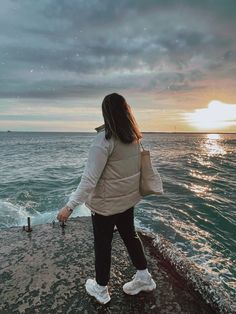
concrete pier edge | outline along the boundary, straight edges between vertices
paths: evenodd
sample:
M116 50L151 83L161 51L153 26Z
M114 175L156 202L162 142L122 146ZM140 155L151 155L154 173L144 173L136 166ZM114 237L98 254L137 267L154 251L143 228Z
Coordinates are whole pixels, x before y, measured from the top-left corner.
M162 236L139 229L137 230L145 249L150 268L157 280L158 290L148 295L142 293L137 297L124 296L121 289L123 281L129 278L134 270L128 259L128 255L120 238L118 232L114 232L114 237L110 289L112 296L111 304L104 306L99 305L92 301L84 291L84 282L87 277L94 273L93 238L91 217L76 217L69 220L65 228L61 228L58 223L52 224L34 225L32 232L22 231L22 227L17 227L0 229L0 290L1 294L0 303L0 313L46 313L72 313L139 313L140 307L144 313L236 313L235 303L228 299L224 291L208 279L193 262L186 258L176 246Z
M195 293L197 298L198 297L202 298L206 303L210 305L212 309L218 313L236 313L236 304L233 300L229 298L225 292L214 280L210 281L206 274L203 273L197 265L190 260L173 244L165 238L163 236L159 235L139 229L138 231L141 237L143 242L144 242L151 247L152 253L161 257L162 261L162 266L167 269L168 272L170 272L190 289L191 293Z

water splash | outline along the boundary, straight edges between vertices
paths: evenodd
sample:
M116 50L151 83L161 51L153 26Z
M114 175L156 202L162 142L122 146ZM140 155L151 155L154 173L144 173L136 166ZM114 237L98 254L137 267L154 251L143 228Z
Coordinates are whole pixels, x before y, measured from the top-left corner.
M34 210L33 211L25 208L25 207L18 205L14 205L7 201L0 201L0 220L1 222L0 227L6 227L21 226L26 225L27 221L27 217L30 217L32 225L44 224L50 222L57 219L58 210L53 210L49 211L41 212ZM70 217L75 217L90 216L91 214L89 209L84 205L76 208Z

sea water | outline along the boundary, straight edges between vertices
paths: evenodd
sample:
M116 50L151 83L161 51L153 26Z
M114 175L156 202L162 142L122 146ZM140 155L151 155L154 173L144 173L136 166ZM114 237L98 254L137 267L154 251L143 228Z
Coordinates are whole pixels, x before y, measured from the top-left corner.
M235 281L236 273L235 269L236 233L236 134L144 133L143 146L150 149L153 165L158 169L163 181L164 195L144 197L136 207L135 214L137 226L164 236L176 245L186 256L197 264L208 276L210 281L213 278L224 288L231 298L234 296L236 287ZM26 224L26 220L29 215L33 224L50 222L54 220L60 208L64 206L70 195L78 186L87 158L89 148L95 136L95 133L0 132L0 228ZM90 215L90 211L83 205L74 211L73 216L83 216Z

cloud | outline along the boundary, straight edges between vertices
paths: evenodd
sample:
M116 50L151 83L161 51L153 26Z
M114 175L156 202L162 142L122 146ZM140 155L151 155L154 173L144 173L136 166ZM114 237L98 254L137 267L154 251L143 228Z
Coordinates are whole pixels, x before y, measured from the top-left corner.
M216 129L224 129L228 127L236 126L236 104L226 104L220 101L214 100L209 103L207 108L200 109L196 109L192 112L183 113L183 118L189 122L190 124L198 129L203 129L207 130Z
M121 1L115 3L108 1L66 1L46 0L35 3L28 1L6 1L2 1L1 25L1 73L0 98L18 97L27 98L54 98L89 97L96 94L100 95L115 88L123 90L136 89L145 92L155 89L163 89L173 91L183 90L187 91L202 88L201 81L204 76L210 76L212 71L222 70L224 63L230 63L234 61L235 34L230 31L232 26L236 24L232 16L232 11L235 7L235 1L215 1L213 6L211 1L199 1L190 5L189 1ZM200 83L198 87L194 86L193 80ZM231 78L235 73L229 72Z
M236 60L236 50L230 50L226 52L225 51L223 58L224 56L224 60L228 62L235 62Z
M179 0L123 0L115 2L108 0L93 0L89 1L79 0L44 0L36 2L29 0L2 0L0 14L0 114L10 121L24 119L24 111L28 105L36 108L38 117L32 110L25 112L25 121L34 120L46 119L44 112L55 107L55 113L51 112L48 120L55 118L59 120L66 116L66 112L77 108L83 112L84 108L94 108L100 105L104 95L115 91L124 94L138 110L165 108L171 110L184 110L202 107L218 93L228 98L228 102L235 97L233 82L236 78L235 58L236 46L236 21L235 16L236 4L235 0L201 0L197 1ZM89 113L90 118L80 115L82 119L96 120L98 112ZM57 108L66 110L57 112ZM11 112L13 107L15 116ZM165 116L167 122L168 112Z

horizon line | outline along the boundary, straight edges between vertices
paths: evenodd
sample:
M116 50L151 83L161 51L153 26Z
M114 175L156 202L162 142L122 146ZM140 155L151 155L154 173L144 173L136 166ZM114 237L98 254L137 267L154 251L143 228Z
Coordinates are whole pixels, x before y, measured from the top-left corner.
M236 134L236 132L216 132L212 131L208 132L204 131L166 131L143 131L140 133L159 133L178 134ZM96 133L96 131L39 131L25 130L20 131L8 130L0 130L0 133L21 133L19 132L25 133L29 132L34 133Z

